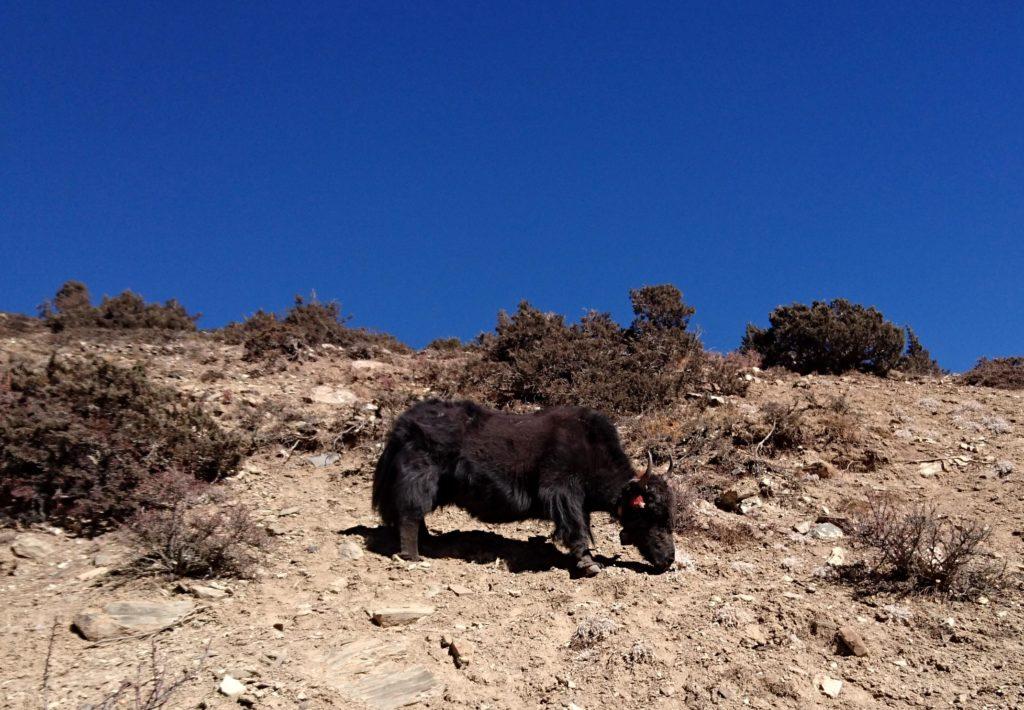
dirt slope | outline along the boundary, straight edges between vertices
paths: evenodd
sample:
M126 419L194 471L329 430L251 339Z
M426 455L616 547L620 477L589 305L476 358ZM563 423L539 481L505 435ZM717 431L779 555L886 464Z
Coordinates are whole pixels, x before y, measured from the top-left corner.
M341 456L317 468L302 447L267 442L225 486L238 503L246 505L275 533L275 547L256 581L221 580L221 598L196 598L165 578L118 574L129 553L117 534L91 540L68 538L58 530L0 531L2 611L0 706L77 708L97 701L156 653L170 680L206 655L201 670L174 695L167 707L349 708L398 706L471 708L880 707L1017 707L1024 704L1024 612L1019 583L995 598L953 603L918 597L857 596L854 589L827 577L834 546L856 557L847 540L817 540L793 529L886 490L906 500L933 500L950 513L980 517L994 528L991 551L1019 581L1024 550L1024 401L1020 394L959 386L949 381L909 382L859 376L806 378L758 374L746 398L727 398L721 410L743 416L772 401L844 396L860 428L863 444L879 461L871 472L839 466L830 479L807 475L807 463L830 452L796 451L771 461L771 495L743 517L699 503L697 531L677 539L679 569L655 577L642 571L639 558L619 546L616 526L603 517L595 520L595 544L609 566L594 579L573 579L563 555L546 541L547 524L484 525L455 510L438 511L427 522L435 536L421 564L398 561L369 507L371 474L390 403L428 394L422 374L427 355L389 356L379 361L349 360L340 351L276 374L255 373L235 349L199 335L162 343L68 341L60 347L68 353L98 353L122 362L146 362L154 378L189 393L231 427L247 412L262 411L269 427L288 411L297 418L284 425L303 432L302 422L348 422L324 449ZM74 614L118 600L190 600L196 607L183 620L152 636L92 644L69 630ZM47 335L29 334L0 340L0 352L44 358L51 348ZM426 606L425 615L408 625L376 627L368 613L408 605ZM869 650L861 657L839 653L835 636L842 626L855 630ZM244 684L245 694L231 699L217 690L226 674ZM40 546L26 558L11 552L27 531ZM717 539L700 528L739 531ZM43 677L52 632L48 678ZM455 654L441 642L455 640Z

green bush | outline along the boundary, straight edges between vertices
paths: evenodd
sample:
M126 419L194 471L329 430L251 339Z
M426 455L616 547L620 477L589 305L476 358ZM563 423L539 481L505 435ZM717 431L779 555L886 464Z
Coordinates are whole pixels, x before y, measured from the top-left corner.
M937 376L943 374L943 370L931 356L929 351L922 345L913 330L908 325L905 329L907 346L905 352L901 358L898 366L900 370L910 374Z
M855 370L883 375L899 364L904 346L903 332L898 326L885 320L882 314L873 307L865 307L840 298L829 302L816 301L810 306L797 303L776 308L769 316L770 325L766 330L749 325L740 349L754 351L761 355L765 367L779 366L804 374L812 373L837 374Z
M199 314L190 315L178 301L171 299L162 304L145 302L141 296L127 290L115 297L104 297L99 306L93 306L87 286L77 281L68 281L61 286L52 301L45 302L40 308L40 314L46 324L55 332L67 330L92 328L130 330L143 329L189 331L195 331Z
M0 516L23 522L47 520L81 533L95 533L118 525L146 503L147 480L173 472L202 481L213 481L235 470L247 448L239 438L220 429L212 419L178 393L151 384L140 366L126 369L97 358L75 359L53 357L43 368L19 362L0 375Z

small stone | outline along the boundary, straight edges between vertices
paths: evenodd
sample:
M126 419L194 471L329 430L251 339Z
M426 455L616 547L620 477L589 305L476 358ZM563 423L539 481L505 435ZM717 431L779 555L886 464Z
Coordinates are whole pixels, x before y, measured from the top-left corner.
M115 624L112 618L98 609L86 609L75 615L72 624L73 628L85 639L94 642L123 635L123 630Z
M364 555L362 548L354 541L350 539L341 542L338 546L338 554L341 559L350 560L360 560Z
M721 493L715 500L715 505L719 508L728 512L740 512L740 503L749 498L757 496L760 490L756 482L752 480L747 480L739 483Z
M812 526L808 534L811 538L821 540L833 540L843 538L844 534L840 528L831 523L821 523Z
M279 517L285 517L298 514L300 510L298 507L289 507L281 510L278 514Z
M42 561L54 555L56 551L53 545L45 539L39 536L31 534L22 534L17 536L11 546L12 553L19 557L36 561Z
M810 530L813 524L809 521L803 521L794 525L793 529L800 534L807 534Z
M464 641L459 641L451 640L448 646L448 652L453 661L456 668L460 669L470 664L470 656L467 645Z
M358 397L350 390L343 388L336 388L326 385L322 385L313 388L309 396L310 401L316 403L335 405L352 405L358 403Z
M218 689L221 694L231 698L236 698L242 695L246 692L246 686L228 674L222 680Z
M843 685L842 680L834 679L826 675L818 679L818 687L823 693L832 698L837 698L841 691Z
M750 498L745 499L740 502L738 508L738 512L743 515L749 515L764 505L759 497L755 496Z
M827 559L826 564L832 567L841 567L847 565L847 553L845 549L837 546L838 547L833 547L831 553Z
M329 452L321 454L306 456L305 460L312 464L316 468L326 468L336 463L341 459L341 455L335 452Z
M757 624L748 624L743 629L743 633L744 639L756 646L762 646L768 643L768 639L763 629Z
M841 651L847 654L859 657L863 657L869 655L869 650L861 635L852 625L847 625L840 628L837 635L837 641Z
M450 591L457 596L466 596L472 594L473 590L465 586L457 584L452 584L448 586L449 591Z
M76 576L76 580L84 582L89 581L107 574L109 572L109 568L105 567L98 567L84 571Z
M434 607L416 604L380 608L370 612L371 621L380 627L387 627L412 624L421 618L430 615L435 611Z
M208 600L214 600L221 599L228 596L228 592L211 586L201 585L191 585L188 590L192 595L198 598Z

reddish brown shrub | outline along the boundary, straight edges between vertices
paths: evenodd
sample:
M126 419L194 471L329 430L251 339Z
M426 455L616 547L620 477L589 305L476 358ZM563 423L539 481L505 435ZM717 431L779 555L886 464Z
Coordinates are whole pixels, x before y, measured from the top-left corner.
M693 308L685 304L678 289L670 285L645 287L630 292L635 317L628 328L621 327L606 313L590 312L577 323L568 326L561 315L542 312L523 301L514 314L500 313L495 333L481 337L477 344L481 356L466 369L463 390L484 392L484 398L504 407L518 402L544 405L578 404L618 413L635 413L664 407L689 388L741 393L747 387L736 366L724 358L706 356L698 338L687 329Z
M193 478L211 482L234 470L246 448L239 438L223 431L212 419L178 393L150 384L142 367L122 368L97 358L75 359L53 357L42 369L20 361L0 376L7 384L0 391L0 515L22 521L50 520L77 532L92 533L107 529L127 519L146 499L145 481L168 470L177 470Z
M961 375L960 380L964 384L1016 390L1024 389L1024 357L1007 357L993 359L981 358L971 370Z
M98 307L93 307L87 287L79 281L68 281L60 287L53 300L45 303L40 307L41 316L47 325L56 332L72 329L141 329L195 331L199 314L189 314L181 304L172 298L163 304L147 303L138 295L128 290L113 298L105 296Z
M349 318L341 316L340 306L337 302L321 303L314 297L308 300L296 295L294 304L282 318L261 310L240 324L233 324L225 329L224 334L229 341L243 343L245 350L245 359L251 361L282 358L289 360L301 360L315 357L318 347L328 345L344 348L352 357L374 357L384 350L408 352L408 348L392 336L363 329L350 328L346 324Z

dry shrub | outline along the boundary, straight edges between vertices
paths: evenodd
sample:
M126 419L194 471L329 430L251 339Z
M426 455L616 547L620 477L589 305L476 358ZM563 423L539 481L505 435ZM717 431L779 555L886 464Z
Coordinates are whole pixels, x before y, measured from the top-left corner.
M464 345L460 339L456 337L446 337L432 340L423 350L442 352L457 352L463 349Z
M921 344L915 332L908 325L905 329L906 337L906 350L898 364L899 369L909 374L928 376L939 376L943 374L943 370L931 356L929 351Z
M885 320L882 314L873 307L866 307L841 299L828 302L815 301L811 306L797 303L776 308L769 316L770 325L766 330L748 325L741 350L759 352L766 367L780 366L804 374L815 372L826 374L838 374L854 370L883 375L899 364L904 345L903 331L897 326Z
M994 591L1002 585L1004 569L988 560L982 548L992 534L989 527L976 520L955 521L941 515L935 506L929 504L903 505L888 497L875 497L870 501L866 511L857 517L853 527L855 542L870 553L869 559L850 570L851 576L862 584L897 588L907 592L932 593L955 599L963 599Z
M40 327L40 320L16 313L0 312L0 337L14 337L37 331Z
M53 356L43 368L19 361L0 377L7 384L0 388L0 516L24 522L48 520L87 535L108 529L130 517L146 500L145 481L168 470L177 470L194 479L213 481L235 470L246 448L238 437L224 431L207 414L176 392L150 384L142 367L123 368L97 358L70 359Z
M990 359L982 357L972 369L960 376L960 381L964 384L1014 390L1024 389L1024 357L1006 357Z
M484 398L500 406L513 406L517 403L548 405L570 404L589 406L616 413L637 413L661 408L676 400L688 388L741 394L747 386L736 365L724 358L709 359L696 335L687 329L694 309L685 303L679 290L670 284L630 290L634 319L628 328L621 327L606 313L590 312L577 323L568 325L561 315L542 312L523 301L514 314L500 313L495 332L481 337L477 344L481 356L468 364L460 390L484 393Z
M756 534L753 527L746 523L727 523L713 518L708 521L707 536L717 542L726 550L738 550L748 545L752 540L756 540Z
M672 517L675 533L685 533L691 531L697 527L697 520L696 505L699 498L694 488L686 483L678 482L673 485L673 500L674 508Z
M253 521L245 507L224 505L219 491L186 476L171 473L157 478L147 484L147 506L131 517L129 527L145 557L155 563L164 571L176 577L200 577L223 576L252 578L269 544L267 533Z
M87 287L79 281L68 281L61 286L52 301L45 302L40 308L41 317L53 332L84 329L106 329L129 330L145 329L183 331L195 331L199 314L189 314L177 300L171 299L162 304L145 302L141 296L127 290L113 298L105 296L98 307L91 304L91 298Z
M755 454L765 453L775 455L783 451L796 449L809 443L813 439L810 427L804 418L804 408L797 403L787 404L774 401L764 403L756 417L745 417L732 423L732 433L734 443L741 446L753 446Z
M323 303L314 296L307 300L297 295L294 304L283 317L260 310L240 324L232 324L224 329L223 334L228 341L244 345L246 361L273 360L281 358L292 361L307 360L315 357L317 349L325 345L344 348L352 357L374 357L386 350L404 352L409 350L392 336L346 325L350 318L341 316L340 306L337 302Z

